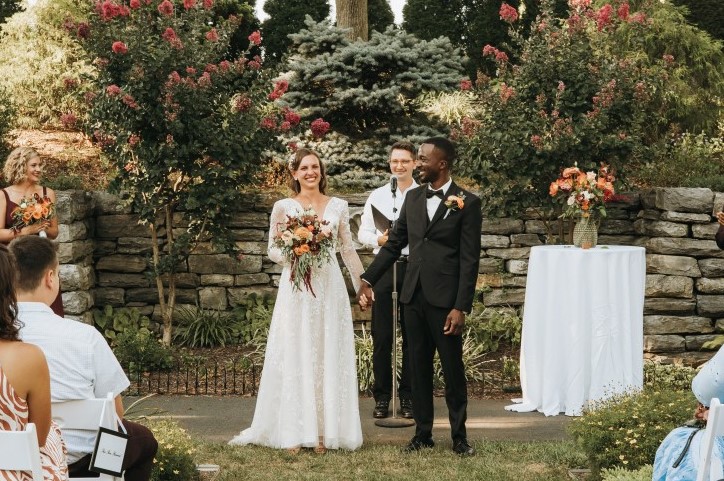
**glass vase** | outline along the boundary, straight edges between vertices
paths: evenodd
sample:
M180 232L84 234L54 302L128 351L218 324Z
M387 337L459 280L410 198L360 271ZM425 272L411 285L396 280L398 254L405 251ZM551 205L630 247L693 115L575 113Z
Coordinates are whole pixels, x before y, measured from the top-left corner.
M576 223L573 232L573 242L574 246L584 249L594 248L597 244L598 238L598 221L590 216L588 217L581 217Z

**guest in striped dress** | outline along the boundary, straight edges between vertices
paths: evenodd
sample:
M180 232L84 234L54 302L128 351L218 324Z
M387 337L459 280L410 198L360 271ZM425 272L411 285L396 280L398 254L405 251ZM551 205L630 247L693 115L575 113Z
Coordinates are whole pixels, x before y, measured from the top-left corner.
M24 343L18 339L19 327L16 315L18 311L14 283L16 267L6 245L0 244L0 430L24 430L29 421L36 425L44 477L45 481L63 481L69 479L65 451L58 427L51 421L50 394L50 383L48 367L42 350L36 346ZM29 481L33 478L29 473L18 471L0 470L0 481Z

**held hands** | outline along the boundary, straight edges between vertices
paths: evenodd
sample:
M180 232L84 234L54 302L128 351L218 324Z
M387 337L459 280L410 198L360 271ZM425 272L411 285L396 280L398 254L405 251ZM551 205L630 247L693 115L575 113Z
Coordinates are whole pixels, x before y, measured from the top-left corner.
M443 331L445 335L461 335L465 324L465 313L461 311L456 309L452 309L448 315L446 319Z
M359 289L357 293L357 297L358 303L362 311L365 311L368 307L372 305L374 301L374 293L371 287L366 282L362 281Z

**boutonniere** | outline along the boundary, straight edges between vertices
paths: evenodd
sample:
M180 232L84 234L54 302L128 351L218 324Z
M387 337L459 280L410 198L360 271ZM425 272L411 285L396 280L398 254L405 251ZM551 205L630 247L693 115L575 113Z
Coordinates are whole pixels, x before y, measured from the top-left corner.
M448 196L444 203L448 210L447 211L444 217L445 218L452 212L459 211L464 208L464 201L466 197L462 191L457 195L452 195Z

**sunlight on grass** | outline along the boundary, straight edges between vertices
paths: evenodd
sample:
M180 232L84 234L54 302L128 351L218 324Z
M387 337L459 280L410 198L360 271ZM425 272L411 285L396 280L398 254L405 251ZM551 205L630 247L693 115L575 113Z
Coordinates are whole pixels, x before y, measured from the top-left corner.
M478 453L472 458L460 458L451 451L445 442L433 449L410 455L401 453L399 446L383 445L367 445L355 452L340 452L330 451L325 455L316 455L310 450L304 450L298 455L292 455L284 451L252 446L240 447L214 443L202 443L198 444L197 462L219 464L222 471L215 481L227 481L243 479L263 480L361 480L444 481L449 480L522 481L562 481L568 479L567 468L584 466L585 458L572 442L542 442L528 443L479 441L473 444Z

